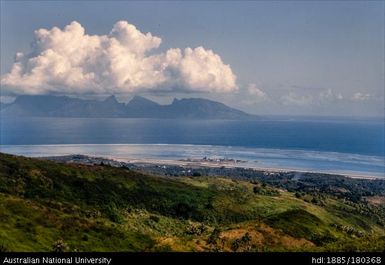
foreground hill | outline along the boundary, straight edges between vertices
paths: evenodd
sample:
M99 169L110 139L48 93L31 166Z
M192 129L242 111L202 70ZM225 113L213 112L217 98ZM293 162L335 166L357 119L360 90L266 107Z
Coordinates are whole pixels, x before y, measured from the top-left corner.
M155 102L139 96L136 96L126 104L118 102L115 96L111 96L102 101L92 100L86 100L62 96L37 95L33 96L24 95L16 98L14 102L10 104L3 104L0 110L3 116L26 116L49 117L102 117L151 118L177 118L200 119L255 119L256 117L236 109L229 107L224 104L206 99L199 98L175 99L170 105L161 105Z
M385 251L385 211L383 203L377 203L385 198L379 193L369 201L362 200L355 202L340 196L336 197L326 193L313 192L294 193L256 180L250 181L219 177L164 177L148 175L125 168L118 168L102 165L64 164L50 161L0 154L0 250L6 251L196 251Z

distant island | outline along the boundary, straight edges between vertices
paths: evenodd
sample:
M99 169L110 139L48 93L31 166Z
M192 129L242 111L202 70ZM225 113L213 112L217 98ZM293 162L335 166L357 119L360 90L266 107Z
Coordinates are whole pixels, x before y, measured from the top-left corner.
M140 96L135 96L127 103L119 103L113 94L102 101L94 100L87 100L63 96L39 95L23 95L17 97L12 104L2 104L0 109L2 116L50 117L73 117L106 118L118 117L127 118L161 118L176 119L180 118L195 119L216 119L245 120L256 119L257 116L232 108L222 103L206 99L198 98L194 98L174 99L172 103L167 105L162 105Z

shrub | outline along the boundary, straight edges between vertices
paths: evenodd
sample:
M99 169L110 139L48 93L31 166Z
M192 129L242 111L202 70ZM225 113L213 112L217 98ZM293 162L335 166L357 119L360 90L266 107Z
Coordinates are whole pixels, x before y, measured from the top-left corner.
M247 243L250 241L251 241L251 237L249 233L247 231L241 239L242 242Z
M69 247L68 246L63 240L64 239L60 239L55 242L54 243L52 247L53 252L64 252L69 251Z
M217 240L219 239L220 231L218 228L215 228L211 233L208 238L207 241L208 244L216 244Z
M156 222L157 224L159 222L160 218L159 217L154 215L150 215L149 219L152 221Z
M233 242L232 240L231 246L231 250L235 252L236 251L238 250L241 244L241 240L237 238L237 240L236 238Z
M186 230L186 234L193 235L200 235L205 232L206 228L203 224L197 225L193 224L189 226L188 226Z
M107 217L113 222L118 223L122 223L123 221L123 219L121 215L120 215L116 206L114 203L111 203L111 204L104 207L104 212Z

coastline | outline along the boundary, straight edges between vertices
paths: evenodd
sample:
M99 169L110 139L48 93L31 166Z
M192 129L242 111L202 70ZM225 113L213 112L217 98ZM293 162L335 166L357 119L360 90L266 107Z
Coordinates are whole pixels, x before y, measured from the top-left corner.
M230 169L234 168L249 169L259 171L263 171L267 173L290 173L288 172L297 173L326 174L327 175L337 175L357 179L373 180L376 179L384 179L384 178L377 176L364 175L347 172L319 171L300 169L283 168L279 167L273 167L243 166L242 163L220 162L219 163L213 162L186 161L179 160L145 159L129 159L112 156L106 158L120 162L135 164L142 164L168 166L175 166L197 168L226 168Z
M73 155L45 156L38 157L41 159L45 159L67 163L83 164L90 165L100 165L98 164L109 165L115 167L126 167L156 173L162 171L166 172L170 171L178 171L184 173L191 173L197 170L214 170L214 172L231 171L235 172L239 170L259 173L263 173L264 175L289 174L294 174L295 176L304 174L319 175L320 177L331 176L345 177L353 179L370 180L385 180L385 177L366 175L348 172L330 172L301 169L297 169L278 167L251 166L245 165L244 161L236 163L232 161L202 161L205 159L196 159L191 161L172 159L152 159L148 158L132 159L115 156L96 156L85 154L75 154Z
M164 165L184 167L227 168L242 168L270 173L279 172L296 172L301 174L306 173L338 175L361 179L385 179L384 156L370 156L355 154L306 150L251 148L231 146L217 146L177 144L58 144L54 145L1 145L0 152L31 157L48 157L67 156L78 154L94 157L113 159L124 163L151 164L160 166Z

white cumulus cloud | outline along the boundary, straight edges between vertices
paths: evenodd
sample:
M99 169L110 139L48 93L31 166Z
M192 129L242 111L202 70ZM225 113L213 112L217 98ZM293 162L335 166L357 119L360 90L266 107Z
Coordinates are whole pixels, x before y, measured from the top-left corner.
M266 98L267 95L266 94L262 89L258 88L256 84L252 83L251 82L248 86L248 90L249 94L254 96L258 98Z
M17 53L15 57L15 61L10 71L1 77L1 86L11 94L45 94L54 92L65 94L102 93L127 93L141 90L176 89L193 91L222 92L229 92L237 89L236 78L230 66L224 63L219 55L202 47L181 49L177 48L170 49L163 53L155 53L154 49L159 48L162 39L149 33L143 33L134 26L125 21L118 21L107 35L87 35L82 25L74 21L62 29L55 27L49 30L45 29L36 30L31 52L27 54Z

